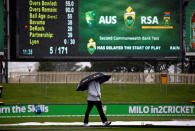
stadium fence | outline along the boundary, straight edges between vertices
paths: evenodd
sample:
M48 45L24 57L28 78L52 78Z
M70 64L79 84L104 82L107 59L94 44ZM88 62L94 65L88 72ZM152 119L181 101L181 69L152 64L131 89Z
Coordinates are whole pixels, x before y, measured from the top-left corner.
M79 83L81 79L93 73L94 72L11 72L9 76L9 83L66 83L64 84L71 83ZM112 84L116 83L121 84L157 84L161 83L161 73L122 73L110 72L105 74L109 74L112 76L110 80L106 83L112 83ZM195 84L195 74L167 74L167 84Z

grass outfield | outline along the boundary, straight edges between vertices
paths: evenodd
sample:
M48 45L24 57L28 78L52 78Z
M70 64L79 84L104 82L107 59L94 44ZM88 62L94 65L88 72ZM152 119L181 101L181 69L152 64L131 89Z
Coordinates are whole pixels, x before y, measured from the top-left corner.
M104 104L127 103L176 103L189 104L191 100L195 100L195 85L167 85L167 95L166 92L166 87L164 86L162 87L158 84L104 84L101 86L102 94L102 101ZM0 101L3 101L8 104L16 104L14 103L25 104L37 103L42 104L86 104L87 95L87 91L81 92L76 91L77 84L4 84L4 87L2 97Z

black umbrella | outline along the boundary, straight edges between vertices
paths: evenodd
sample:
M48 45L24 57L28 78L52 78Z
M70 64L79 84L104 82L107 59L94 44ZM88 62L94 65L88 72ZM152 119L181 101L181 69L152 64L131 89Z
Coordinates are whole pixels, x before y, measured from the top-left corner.
M86 77L81 80L76 90L79 91L83 91L88 89L88 83L93 80L98 80L100 83L101 84L109 80L111 76L112 75L106 75L100 72L96 73L95 73Z

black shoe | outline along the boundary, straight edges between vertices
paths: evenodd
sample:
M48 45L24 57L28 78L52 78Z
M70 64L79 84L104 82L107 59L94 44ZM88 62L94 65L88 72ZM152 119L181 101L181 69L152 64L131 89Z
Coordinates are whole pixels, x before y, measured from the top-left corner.
M107 121L103 123L103 126L108 126L112 123L109 121Z
M84 123L84 124L85 127L89 127L89 124L88 123Z

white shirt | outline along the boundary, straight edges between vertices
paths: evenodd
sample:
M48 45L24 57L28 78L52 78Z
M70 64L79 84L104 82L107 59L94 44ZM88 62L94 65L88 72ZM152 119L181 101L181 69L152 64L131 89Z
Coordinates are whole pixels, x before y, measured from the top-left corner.
M95 81L91 81L88 85L88 101L100 101L100 98L96 96L99 94L101 97L100 83L99 82L94 80Z

